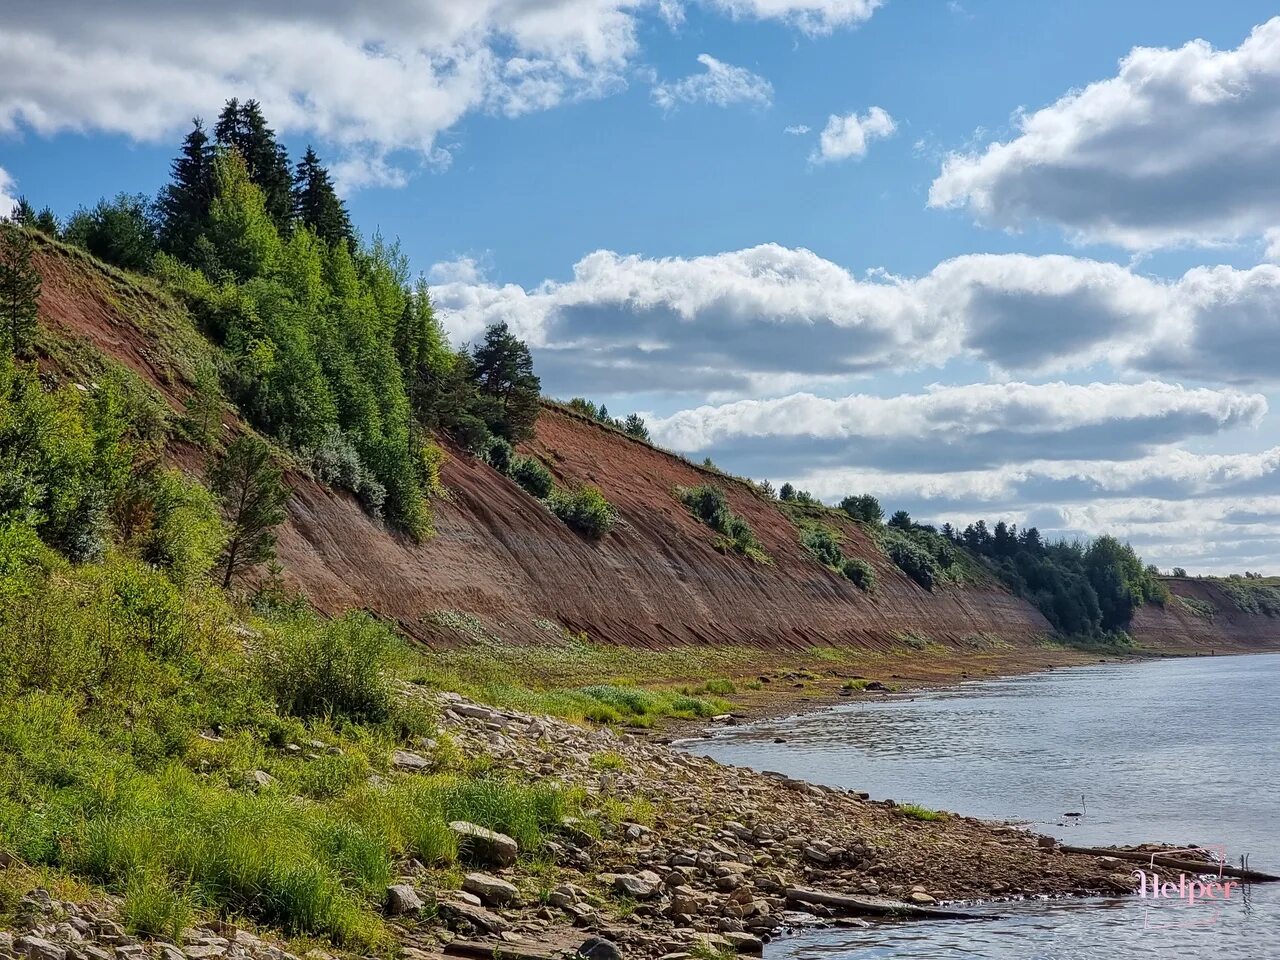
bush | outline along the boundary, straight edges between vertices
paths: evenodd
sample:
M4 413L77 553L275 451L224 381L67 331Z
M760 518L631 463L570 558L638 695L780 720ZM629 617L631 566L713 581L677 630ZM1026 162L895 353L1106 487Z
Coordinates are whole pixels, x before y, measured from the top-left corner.
M174 582L187 585L208 574L213 567L225 543L226 533L216 502L206 488L189 480L177 470L162 470L142 482L142 496L148 500L141 506L151 515L146 531L138 536L138 547L142 560L167 570Z
M538 499L547 499L554 489L554 481L550 471L532 456L519 456L512 461L510 475L514 481L532 496Z
M608 534L616 520L616 512L597 487L586 485L573 492L556 490L547 502L553 513L577 532L592 539L599 540Z
M936 561L932 555L911 540L896 538L888 542L887 553L893 563L909 577L926 590L932 590L935 584L939 580L941 572Z
M381 722L391 717L393 700L393 672L403 653L402 641L369 614L353 612L325 624L307 616L284 622L264 636L258 655L259 674L284 713L303 718L338 716L355 721Z
M721 489L711 485L702 485L695 487L677 487L676 496L700 521L724 535L725 541L716 547L725 546L757 562L769 563L769 558L747 521L732 512Z
M877 498L871 495L846 496L839 505L851 518L869 523L880 523L883 519L883 510Z
M803 532L801 540L806 549L822 564L833 569L840 569L843 561L843 557L840 544L832 533L824 527L813 527Z
M841 567L842 574L857 586L864 591L871 591L875 585L875 576L874 569L863 560L855 558L846 558Z
M492 468L505 475L510 473L513 465L514 451L512 445L506 440L500 437L494 437L489 443L485 453L485 459Z

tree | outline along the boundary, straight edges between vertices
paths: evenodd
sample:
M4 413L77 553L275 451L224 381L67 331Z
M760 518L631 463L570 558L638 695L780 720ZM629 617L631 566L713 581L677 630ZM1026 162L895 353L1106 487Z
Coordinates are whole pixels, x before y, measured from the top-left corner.
M38 306L41 289L41 276L33 261L34 244L32 234L24 228L12 225L0 225L0 346L14 355L23 355L28 352L37 326Z
M1187 572L1185 568L1179 567L1174 567L1171 572L1171 575L1175 577L1187 577Z
M650 441L650 433L644 420L638 413L632 413L625 418L622 428L625 433L633 437L646 441Z
M789 482L784 482L779 492L779 499L785 502L790 502L796 500L796 492L794 486Z
M293 182L285 149L277 142L274 131L268 127L258 102L251 99L241 104L236 98L227 101L215 127L215 135L219 145L237 150L243 160L249 179L262 191L266 212L281 235L288 234L293 218Z
M37 215L34 209L25 196L18 196L9 218L15 224L25 227L35 227Z
M914 525L908 511L904 510L897 510L891 517L888 522L888 526L905 531L910 531Z
M533 372L532 357L526 344L511 334L505 321L488 327L483 342L474 349L472 356L475 365L474 378L480 391L495 401L497 409L490 413L488 426L492 432L514 443L531 438L539 410L540 380Z
M38 231L52 238L57 238L59 234L59 225L57 217L50 207L44 206L35 216L32 226Z
M354 244L354 232L345 206L337 195L327 170L320 162L312 147L308 146L304 156L295 169L292 188L293 215L299 222L308 227L324 242L331 245L339 243Z
M250 180L243 160L237 151L232 150L218 155L214 162L215 193L210 209L206 234L197 243L195 257L199 266L212 276L225 272L241 282L267 275L279 260L281 253L279 236L267 211L262 191Z
M98 258L126 269L144 271L149 267L157 249L157 240L151 205L143 194L131 195L120 192L113 201L100 200L92 211L78 210L69 221L62 238L86 250Z
M850 496L843 499L839 505L851 518L869 523L880 523L884 516L882 507L877 498L868 494L856 496Z
M160 248L188 263L192 260L197 241L206 229L214 190L214 151L200 119L195 118L191 132L185 137L180 155L171 162L171 183L161 190L156 202Z
M223 571L222 587L228 589L238 573L275 557L276 529L285 517L285 507L291 494L283 482L281 470L273 461L269 444L250 434L245 434L232 442L221 459L210 470L209 479L210 487L219 499L223 515L228 524L229 536L219 565Z

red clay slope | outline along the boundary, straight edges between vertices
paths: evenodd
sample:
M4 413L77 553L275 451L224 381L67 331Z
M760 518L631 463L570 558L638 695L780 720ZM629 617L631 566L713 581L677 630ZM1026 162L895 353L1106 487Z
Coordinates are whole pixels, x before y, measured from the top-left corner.
M451 499L435 502L436 537L418 545L390 532L364 514L354 499L293 471L290 516L279 537L279 556L288 578L327 612L359 606L393 618L421 639L455 643L460 635L435 625L439 613L470 614L503 640L545 641L547 622L588 634L593 640L651 647L685 644L752 645L777 648L846 643L880 650L904 645L896 635L909 632L960 647L984 633L1021 646L1048 632L1048 625L1033 607L998 587L922 589L894 568L853 521L842 521L846 553L868 560L876 569L878 588L869 596L812 560L799 544L797 529L774 504L742 485L554 407L544 412L529 450L543 460L562 484L596 483L620 512L620 522L601 544L582 540L513 482L456 450L442 472ZM181 307L89 259L49 249L42 253L42 321L65 338L89 343L149 381L177 408L186 394L183 364L167 354L165 343L181 341L188 355L203 348ZM676 486L720 483L734 511L746 518L774 561L766 566L713 549L714 532L693 519L673 495ZM190 469L200 459L189 450L174 455ZM1203 639L1179 626L1194 643Z

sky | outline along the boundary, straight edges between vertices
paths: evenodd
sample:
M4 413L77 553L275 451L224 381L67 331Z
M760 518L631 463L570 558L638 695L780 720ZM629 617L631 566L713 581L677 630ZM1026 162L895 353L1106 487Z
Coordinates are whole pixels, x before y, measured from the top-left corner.
M546 394L603 401L615 415L642 411L658 444L754 478L791 483L831 502L866 491L926 522L1003 519L1069 538L1116 533L1154 564L1203 573L1280 570L1280 246L1280 19L1273 3L1142 0L1048 4L1000 0L395 0L363 5L317 0L295 10L264 0L228 0L220 5L164 0L7 0L0 35L0 208L20 194L63 215L117 191L155 193L193 116L213 118L225 97L256 97L294 156L313 143L334 172L357 226L395 239L430 281L439 315L458 346L500 319L531 344Z

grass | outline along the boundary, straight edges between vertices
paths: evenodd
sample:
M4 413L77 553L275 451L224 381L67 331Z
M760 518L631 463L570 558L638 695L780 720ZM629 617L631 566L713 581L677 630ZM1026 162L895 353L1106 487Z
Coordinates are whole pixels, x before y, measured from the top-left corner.
M872 681L860 678L846 680L842 685L842 690L861 691L866 690L868 686Z
M916 820L928 822L935 822L947 819L948 815L944 812L931 809L920 805L908 803L899 805L898 809L905 817Z

